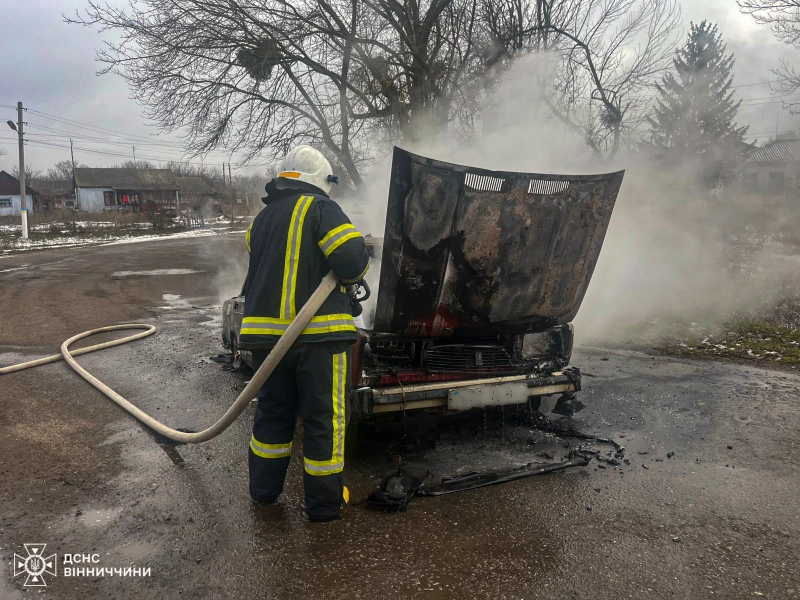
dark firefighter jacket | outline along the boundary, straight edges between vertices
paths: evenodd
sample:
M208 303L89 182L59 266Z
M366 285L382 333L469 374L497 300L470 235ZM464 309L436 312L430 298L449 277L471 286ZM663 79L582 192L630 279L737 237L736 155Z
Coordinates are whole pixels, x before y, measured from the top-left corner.
M272 180L266 187L268 196L262 200L267 205L256 217L246 232L246 244L251 256L245 289L245 314L242 325L240 343L241 348L258 348L272 345L277 341L329 271L333 270L344 285L361 281L368 269L369 259L362 234L358 232L339 206L317 188L300 182L292 182L290 188L280 180ZM310 342L341 340L356 342L356 329L350 310L350 298L342 284L331 293L297 341Z

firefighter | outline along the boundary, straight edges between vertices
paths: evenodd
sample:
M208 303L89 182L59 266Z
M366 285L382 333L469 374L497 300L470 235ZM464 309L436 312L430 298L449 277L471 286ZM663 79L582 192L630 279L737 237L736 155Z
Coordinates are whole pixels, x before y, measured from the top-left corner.
M250 497L259 504L273 504L282 492L292 450L292 443L298 412L303 422L304 482L306 513L313 522L337 519L350 494L343 483L345 432L349 416L350 348L356 340L356 329L351 311L351 298L345 286L359 282L367 272L369 260L364 240L337 203L328 197L332 184L339 182L325 156L309 146L298 146L285 157L278 175L266 185L265 208L258 214L246 232L246 245L250 256L246 287L246 305L239 346L253 351L253 368L258 369L279 338L330 270L340 278L341 285L333 291L260 390L249 449Z

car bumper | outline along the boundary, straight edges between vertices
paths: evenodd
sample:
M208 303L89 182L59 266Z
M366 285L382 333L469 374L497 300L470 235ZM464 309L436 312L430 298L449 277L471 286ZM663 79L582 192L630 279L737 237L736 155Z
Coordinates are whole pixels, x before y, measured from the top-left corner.
M579 369L572 367L545 377L510 376L494 378L407 385L383 388L362 387L351 391L351 409L357 414L378 414L419 409L440 409L452 411L462 411L480 407L526 403L530 397L553 395L579 391L581 387L581 375Z

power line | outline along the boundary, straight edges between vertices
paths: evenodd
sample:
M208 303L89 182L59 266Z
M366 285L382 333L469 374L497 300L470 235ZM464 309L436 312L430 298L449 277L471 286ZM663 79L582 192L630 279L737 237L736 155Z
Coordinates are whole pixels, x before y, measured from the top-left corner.
M131 146L131 141L118 141L77 134L69 134L33 123L33 128L60 133L29 133L27 138L31 141L44 143L65 142L69 139L75 139L91 145L98 144L119 146L127 148ZM136 141L134 145L148 148L151 153L165 156L160 160L172 160L185 162L184 157L188 154L181 145L172 146L166 142L140 142ZM205 161L214 162L224 159L218 156L206 155Z
M80 139L87 144L106 144L127 146L133 144L150 148L149 153L165 155L161 158L143 157L144 160L164 162L171 161L204 166L208 163L212 164L216 161L225 160L217 156L208 156L214 152L222 153L222 151L210 151L205 161L197 162L182 160L186 153L186 145L182 142L164 140L132 134L79 121L33 109L28 109L31 113L56 122L68 128L79 129L78 133L61 129L57 129L39 124L31 124L34 128L49 132L55 137L64 137L64 140L51 140L43 134L40 140L30 140L28 141L42 147L67 148L52 142L64 141L68 138ZM76 146L75 150L111 156L121 156L128 157L129 155ZM118 142L85 134L87 130L92 133L104 136L111 134L122 136ZM180 148L181 158L175 156ZM243 165L241 169L256 165ZM175 154L171 154L171 148L175 148Z
M766 85L779 82L777 81L779 80L773 80L769 81L759 82L754 83L735 85L736 86L731 86L732 89L737 89L737 88L757 86Z
M71 137L75 138L82 137L87 139L104 140L108 140L108 134L103 134L105 137L97 137L78 132L72 132L54 128L34 122L28 122L28 126L65 137ZM149 139L151 140L139 140L135 138L123 137L115 139L121 139L126 142L134 141L139 144L152 144L176 146L183 148L184 144L167 140ZM100 135L99 132L89 132L94 133Z
M748 134L746 134L742 137L757 137L763 135L774 135L775 131L771 129L771 131Z
M162 151L158 149L149 148L148 152L155 155L159 155L158 161L172 161L186 163L185 154L169 153L169 151ZM29 138L29 142L41 145L52 145L57 148L59 142L66 143L66 140L61 139L55 140L43 138L31 139ZM75 149L87 152L115 154L112 149L104 150L83 146L76 145ZM126 148L130 147L128 143L112 142L106 142L113 145L120 145ZM129 153L119 154L122 156L129 156ZM101 142L88 142L91 143L103 143Z
M157 163L174 162L185 164L204 166L208 166L210 163L203 162L189 161L166 157L140 156L139 159ZM131 155L127 153L112 152L77 146L73 146L75 150L87 153L99 155L126 158L130 159ZM57 143L31 140L27 140L26 143L35 147L63 149L67 150L70 149L69 145L62 145ZM11 139L9 138L0 138L1 139Z
M178 156L174 154L166 154L156 149L151 149L150 153L161 155L157 157L153 156L143 157L147 160L161 162L176 162L186 164L193 164L200 165L213 164L213 160L197 162L188 161L183 158L185 155ZM69 148L65 140L60 139L56 140L45 138L33 138L28 137L25 144L30 144L36 147L44 147L64 149ZM131 154L115 152L82 146L75 145L73 149L94 154L129 158ZM11 140L11 138L0 138L3 140ZM128 147L128 144L122 143L123 147ZM107 143L120 144L114 142Z
M76 136L53 136L46 134L28 134L27 138L29 141L47 143L66 143L70 138L90 146L97 145L101 146L106 145L119 146L128 148L132 145L128 142L108 140L102 140L91 138L83 138ZM144 143L137 143L136 147L145 147L152 153L173 157L177 156L184 157L189 153L167 147L155 145L148 145Z
M797 104L797 101L788 102L784 100L774 100L776 101L760 102L752 104L742 104L740 108L754 107L767 105L780 104L784 104L784 103L792 105Z
M45 141L62 141L72 139L83 141L89 144L103 144L118 145L130 147L131 141L127 140L123 141L118 141L91 137L87 136L63 134L45 133L28 133L29 139ZM182 148L165 145L157 143L135 142L137 146L157 148L169 151L182 151ZM37 129L41 129L39 126L33 126Z
M153 163L168 163L172 162L187 165L191 165L205 167L214 170L215 163L211 160L203 162L182 160L182 159L171 157L138 156L137 160ZM105 151L77 146L74 146L74 150L90 154L104 156L129 159L131 158L131 154ZM26 140L26 145L30 145L38 148L52 148L57 149L70 150L70 146L49 142ZM236 169L237 173L245 169L255 167L259 167L264 165L246 165ZM11 138L0 138L0 140L11 140Z
M33 109L29 109L31 113L50 119L68 126L92 130L96 133L101 133L106 134L111 133L123 136L130 139L138 139L144 141L153 141L152 137L137 135L90 124L61 117Z
M742 102L744 103L752 101L762 100L769 99L783 98L796 96L799 95L795 92L790 93L777 95L766 96L757 98L753 98L743 99Z

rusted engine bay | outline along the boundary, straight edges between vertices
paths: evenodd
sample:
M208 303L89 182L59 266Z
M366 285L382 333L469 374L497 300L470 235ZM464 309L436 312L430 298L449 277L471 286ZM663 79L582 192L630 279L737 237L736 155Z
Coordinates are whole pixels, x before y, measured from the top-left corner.
M372 334L369 340L364 339L358 346L361 360L361 379L353 383L357 386L376 386L395 385L399 381L406 384L461 380L512 375L542 376L564 368L568 363L572 352L573 333L571 325L563 325L529 336L518 335L498 336L493 338L456 340Z
M569 323L578 311L597 261L624 172L596 175L553 175L491 171L432 160L395 147L384 238L379 294L373 330L411 337L468 338L472 344L498 337L540 332L554 326ZM499 360L499 350L486 348L491 361ZM513 363L513 349L500 342L509 359Z

